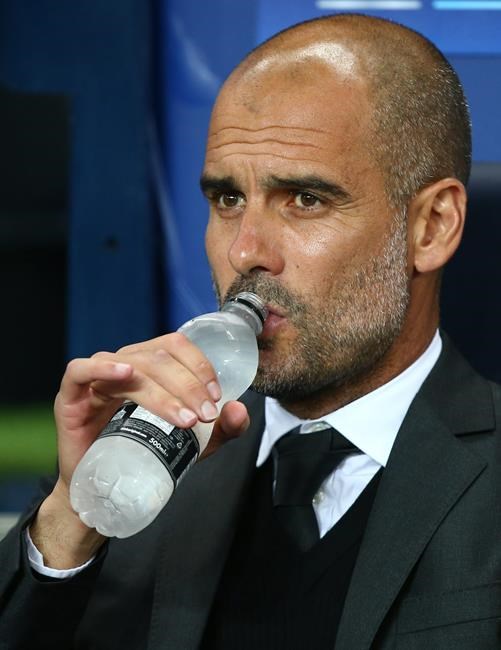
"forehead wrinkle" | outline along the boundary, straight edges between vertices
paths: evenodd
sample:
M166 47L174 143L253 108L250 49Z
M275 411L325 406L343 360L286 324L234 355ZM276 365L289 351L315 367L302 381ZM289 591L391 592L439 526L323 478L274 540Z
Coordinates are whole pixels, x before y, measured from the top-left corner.
M312 127L277 124L273 124L263 127L258 127L254 128L239 126L230 126L222 127L207 136L210 138L216 137L226 130L237 130L249 132L259 132L271 129L276 129L290 131L303 131L324 134L328 134L329 131Z
M276 158L298 162L306 162L318 164L320 161L317 159L307 159L309 158L287 156L281 153L280 154L276 154L268 152L249 152L244 152L233 152L222 155L220 158L213 158L208 153L206 160L207 164L215 164L226 158L242 155L244 153L245 153L245 156L260 156Z
M305 143L301 142L297 142L285 141L269 138L270 139L263 139L255 141L234 140L224 143L217 145L211 145L210 148L212 150L216 150L226 146L237 145L257 145L265 143L271 143L283 145L287 146L302 147L306 147L318 149L326 149L326 148L316 144Z

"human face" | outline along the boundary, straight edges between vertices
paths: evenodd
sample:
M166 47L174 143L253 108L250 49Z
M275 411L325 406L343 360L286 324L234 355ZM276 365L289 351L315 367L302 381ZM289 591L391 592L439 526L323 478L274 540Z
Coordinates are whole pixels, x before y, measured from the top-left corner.
M401 331L408 304L407 248L405 219L394 214L387 203L382 173L375 167L367 151L370 109L363 81L351 78L350 83L324 66L311 66L306 70L296 69L292 75L268 71L249 80L240 80L226 87L216 105L211 122L202 186L211 206L205 242L216 288L221 299L242 290L253 290L267 302L270 312L260 339L260 365L254 388L280 399L296 399L342 384L373 369Z

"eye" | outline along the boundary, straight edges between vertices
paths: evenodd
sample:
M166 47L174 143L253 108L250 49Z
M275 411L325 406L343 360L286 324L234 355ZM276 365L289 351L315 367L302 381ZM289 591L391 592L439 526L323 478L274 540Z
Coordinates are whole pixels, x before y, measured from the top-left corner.
M241 207L244 203L244 197L240 194L236 192L225 192L220 194L216 198L216 204L218 208L229 209L237 207Z
M301 208L312 208L320 206L322 202L319 198L314 195L307 192L294 192L294 206Z

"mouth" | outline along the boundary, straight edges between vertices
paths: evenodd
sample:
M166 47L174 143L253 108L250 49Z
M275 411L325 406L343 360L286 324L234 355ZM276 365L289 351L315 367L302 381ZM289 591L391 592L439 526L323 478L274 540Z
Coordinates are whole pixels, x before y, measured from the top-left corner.
M264 323L263 329L260 337L266 339L276 334L278 330L284 326L287 322L285 311L274 305L267 304L266 307L268 311L268 315Z

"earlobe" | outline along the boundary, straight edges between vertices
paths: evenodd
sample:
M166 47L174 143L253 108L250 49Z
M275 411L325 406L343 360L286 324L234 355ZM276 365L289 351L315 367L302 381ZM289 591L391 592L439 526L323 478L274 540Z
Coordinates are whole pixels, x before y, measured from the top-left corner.
M461 240L466 212L466 192L464 186L458 179L448 178L439 181L423 189L414 197L409 207L409 223L412 227L413 241L414 267L417 272L422 273L433 272L443 267L455 252Z

